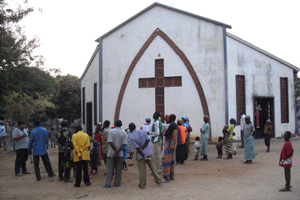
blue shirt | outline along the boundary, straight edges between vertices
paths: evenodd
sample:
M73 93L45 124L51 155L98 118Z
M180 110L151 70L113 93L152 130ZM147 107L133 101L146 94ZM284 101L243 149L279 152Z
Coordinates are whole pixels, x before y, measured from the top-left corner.
M202 126L201 138L204 139L210 138L209 137L209 125L210 124L206 123Z
M139 148L137 147L141 148L145 143L148 139L148 136L146 132L142 130L134 130L130 138L131 143L134 149ZM144 155L147 157L151 156L152 154L152 147L148 144L143 151ZM141 154L137 152L136 157L137 161L138 160L144 159L143 158Z
M44 155L47 153L48 145L48 133L46 129L41 127L42 126L39 126L37 127L31 131L30 136L29 144L28 147L28 151L31 152L33 147L33 155L37 156L40 155Z

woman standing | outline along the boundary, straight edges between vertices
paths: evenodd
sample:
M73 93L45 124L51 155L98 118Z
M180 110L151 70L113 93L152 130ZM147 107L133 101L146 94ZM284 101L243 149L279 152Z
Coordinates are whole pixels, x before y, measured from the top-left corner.
M182 120L178 120L177 123L177 141L176 158L176 163L179 164L177 163L183 164L186 159L187 159L186 154L186 145L185 147L186 139L186 129L183 125L183 121Z
M203 119L204 121L204 123L201 129L200 128L201 136L201 155L203 155L203 158L200 159L200 161L205 161L209 160L207 158L208 147L209 131L209 125L208 120L209 122L209 116L207 115L205 115Z
M255 149L253 141L253 134L254 128L250 120L250 116L248 114L245 118L246 124L245 123L243 127L244 131L244 152L245 164L252 164L252 161L255 157Z
M226 160L227 159L232 159L233 150L232 152L233 137L234 125L235 121L232 117L230 120L230 124L227 130L227 132L230 132L230 134L227 140L227 142L225 146L225 152L227 156Z
M95 130L94 140L96 140L99 144L99 151L98 160L98 164L101 165L101 161L102 155L101 157L102 151L102 140L101 127L100 129L98 125Z
M190 126L188 117L187 116L183 116L182 119L184 123L183 124L183 125L186 129L186 135L187 133L186 142L186 157L188 158L190 151L190 143L191 145L190 133L192 130L191 126Z

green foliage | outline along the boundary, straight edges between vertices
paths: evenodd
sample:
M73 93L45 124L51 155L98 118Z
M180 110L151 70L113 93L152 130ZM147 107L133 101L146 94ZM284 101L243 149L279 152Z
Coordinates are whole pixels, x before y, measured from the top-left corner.
M34 56L33 51L40 46L39 41L36 37L28 41L22 29L17 23L30 13L33 12L33 8L27 6L27 1L25 0L23 7L19 5L16 9L12 9L5 0L0 0L0 95L0 119L6 118L12 120L23 120L30 121L35 118L48 118L63 117L70 121L80 117L80 101L81 97L80 82L78 77L69 75L65 76L60 76L60 69L51 69L46 71L41 68L43 64L43 57L39 55ZM51 74L57 75L55 78Z
M81 114L81 84L79 78L76 76L68 75L66 76L57 76L56 78L58 82L58 100L57 102L58 108L57 112L59 117L64 117L62 118L68 119L69 123L75 119L80 118Z

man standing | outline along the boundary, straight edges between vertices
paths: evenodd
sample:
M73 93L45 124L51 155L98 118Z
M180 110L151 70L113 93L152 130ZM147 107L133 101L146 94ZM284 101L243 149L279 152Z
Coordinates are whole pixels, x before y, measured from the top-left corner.
M6 131L3 121L1 121L0 124L0 147L2 147L1 145L3 141L3 143L4 151L8 150L6 149L7 145L6 140Z
M152 149L148 145L150 141L148 137L146 132L142 130L136 130L136 127L134 123L130 123L129 126L130 131L132 134L130 138L131 143L133 147L133 148L137 150L137 154L136 156L138 165L139 177L139 188L144 189L146 185L146 165L147 163L154 177L155 182L159 185L161 184L161 180L159 175L151 160L152 153Z
M115 175L114 184L115 188L116 187L120 186L121 182L122 169L123 161L122 162L123 154L123 149L124 147L127 143L127 135L125 131L121 129L122 124L122 120L117 120L115 124L115 128L110 130L109 133L107 141L109 145L107 152L106 171L107 175L106 176L106 181L104 185L102 186L105 188L109 188L111 184L113 178L113 174Z
M21 121L19 121L18 124L18 128L15 128L12 133L12 137L14 141L16 154L15 167L15 175L18 176L22 176L22 174L20 172L20 168L22 168L22 173L25 174L30 174L27 170L26 166L26 162L28 159L28 142L29 144L28 134L26 130L25 129L25 122Z
M163 128L162 127L162 123L160 119L160 114L159 112L155 112L153 115L154 123L152 129L152 131L147 134L150 134L152 136L153 150L153 162L154 166L160 175L161 172L162 160L161 144Z
M67 127L67 121L62 121L62 124L61 122L62 129L57 133L57 137L56 144L58 145L59 149L58 163L59 167L58 166L59 174L59 179L60 181L64 180L64 183L68 183L72 182L70 179L71 164L70 159L71 161L71 149L73 145L72 144L72 133Z
M72 140L74 148L74 157L73 161L75 162L76 168L76 182L74 186L75 187L80 187L81 182L82 178L82 168L83 170L83 180L87 187L91 185L89 178L88 169L88 161L90 161L90 157L89 150L90 144L89 135L83 132L82 133L82 128L79 124L76 128L75 133L72 137Z
M28 151L30 155L33 154L34 168L36 177L39 182L41 179L39 164L40 157L41 157L45 168L47 172L49 177L51 177L55 176L53 172L52 168L47 152L48 147L49 143L48 137L48 133L46 129L40 126L40 122L36 120L33 124L37 127L31 131L30 135L30 139L28 147ZM33 153L32 151L33 148Z

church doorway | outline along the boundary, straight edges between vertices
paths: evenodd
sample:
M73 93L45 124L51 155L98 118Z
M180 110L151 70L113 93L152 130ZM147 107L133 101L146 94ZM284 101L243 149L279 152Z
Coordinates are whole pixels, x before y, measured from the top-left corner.
M264 133L263 133L266 120L270 119L272 123L272 132L271 137L274 137L275 135L274 116L274 97L254 97L254 118L252 121L252 122L255 127L255 138L262 138L264 137Z
M92 102L88 102L87 104L86 102L87 113L86 120L87 118L86 123L86 128L87 134L91 136L93 131L92 128L93 124L92 126Z

